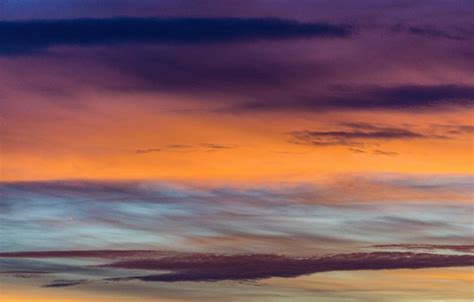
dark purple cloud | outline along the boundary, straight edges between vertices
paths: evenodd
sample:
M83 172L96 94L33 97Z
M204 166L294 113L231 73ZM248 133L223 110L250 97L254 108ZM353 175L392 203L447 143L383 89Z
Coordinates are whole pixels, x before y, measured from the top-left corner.
M171 271L166 273L141 276L110 278L105 279L111 281L134 280L165 282L192 281L254 280L275 277L292 277L321 272L363 270L432 268L447 267L470 266L474 265L474 255L448 255L425 253L399 252L381 252L338 254L322 256L307 256L303 257L274 254L224 254L202 253L189 253L150 251L92 251L60 251L1 253L0 257L15 258L91 258L115 259L110 263L91 266L96 268ZM88 280L60 280L47 285L49 287L60 287L81 284Z
M466 253L474 253L474 245L450 245L428 244L385 244L383 245L373 245L374 248L390 249L413 250L447 250Z
M119 17L121 18L95 19L30 20L18 21L0 21L0 54L9 55L29 54L56 46L79 46L84 47L142 43L153 44L195 44L273 40L301 38L324 37L335 38L348 37L351 33L350 27L346 25L337 25L325 23L303 23L296 21L271 18L145 18Z
M70 250L66 251L36 251L14 252L0 252L0 258L116 258L139 257L144 257L161 256L167 253L162 251L146 250Z
M179 109L196 109L223 112L285 111L366 110L421 110L433 108L471 106L474 94L469 71L473 68L469 41L455 37L473 37L468 13L470 5L464 1L430 4L421 1L399 4L365 1L352 5L343 0L335 4L324 1L279 1L270 6L264 1L226 1L225 5L210 1L160 2L146 1L116 1L98 4L94 2L54 1L40 5L31 3L21 6L5 3L4 21L22 15L22 21L6 21L0 22L0 53L35 52L62 45L73 46L52 51L50 56L11 58L2 57L2 69L13 86L5 84L2 94L13 99L1 105L15 108L19 92L35 96L64 103L85 102L90 98L80 98L81 94L97 93L102 94L169 93L184 96L189 103L179 105ZM297 40L292 38L348 36L355 28L358 32L349 39ZM206 43L218 42L255 41L259 43ZM164 18L147 18L151 14L158 14ZM156 27L168 29L156 35ZM75 47L117 45L121 47ZM124 15L135 16L131 18L113 18ZM354 24L351 29L339 24ZM26 13L25 7L35 7ZM76 19L88 15L91 19ZM47 77L43 76L43 70L48 70ZM24 74L28 74L29 81L24 80ZM114 96L107 98L114 102Z
M445 106L472 106L474 103L474 86L456 85L402 85L398 86L374 87L347 87L343 86L334 88L325 92L320 95L308 96L297 96L290 100L261 101L244 103L232 108L231 110L243 112L248 111L308 110L314 111L343 109L360 110L372 109L387 110L427 109Z
M332 271L365 270L394 269L409 268L413 269L422 268L461 266L469 266L474 265L474 256L468 255L455 256L451 255L440 255L424 253L417 253L376 252L368 253L341 254L319 257L290 257L279 255L230 255L192 254L187 256L171 257L166 257L159 259L145 259L125 261L104 265L105 267L126 268L124 269L171 270L171 273L133 277L131 278L146 281L176 282L181 281L210 281L233 280L263 279L273 277L294 277L307 274Z
M474 101L474 86L450 85L438 85L434 86L412 85L405 86L372 88L365 91L366 97L345 100L341 99L338 102L342 105L346 105L352 107L358 107L360 102L360 107L371 107L375 108L379 106L384 108L391 107L397 108L406 107L414 107L436 105L441 105L444 103L451 104L468 104L472 105Z
M78 280L56 280L51 283L41 286L44 287L67 287L79 285L84 284L89 282L89 280L85 279L80 279Z
M401 33L407 33L418 36L426 38L441 38L455 40L465 40L470 38L473 36L473 32L471 28L457 27L452 27L445 29L440 29L434 26L409 26L401 24L392 27L393 31Z
M119 47L69 48L54 51L54 55L34 58L34 62L21 67L30 70L21 72L18 79L18 85L11 93L22 91L62 103L80 102L75 98L84 93L97 92L101 94L169 93L184 96L188 102L179 106L190 110L198 108L203 111L243 113L282 111L307 111L312 112L350 110L415 110L420 111L439 108L464 108L474 103L474 89L465 76L463 82L451 75L467 75L472 60L462 55L469 52L463 40L433 41L409 52L407 47L414 43L413 38L400 41L389 32L374 38L369 32L364 31L350 39L331 39L312 41L283 40L270 43L242 43L238 44L218 43L197 45L168 43L157 46L123 45ZM15 63L20 65L25 58L9 60L4 72L14 79ZM400 73L404 69L412 69L425 81L421 83ZM442 73L438 81L426 80L433 69ZM22 76L25 72L31 74L31 82L26 86ZM48 81L36 72L48 68ZM381 72L380 81L371 75ZM371 64L365 64L366 56L371 58ZM343 53L338 49L353 49ZM153 101L148 101L147 105L153 106ZM383 57L389 50L390 56ZM11 88L5 87L5 94Z

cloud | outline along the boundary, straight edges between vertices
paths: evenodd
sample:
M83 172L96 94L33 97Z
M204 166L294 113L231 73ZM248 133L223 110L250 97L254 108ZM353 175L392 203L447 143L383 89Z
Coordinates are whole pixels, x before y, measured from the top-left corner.
M179 144L170 144L172 145L167 145L167 148L174 149L188 149L193 147L191 145Z
M392 252L348 253L317 256L290 256L278 254L232 254L168 252L154 251L115 251L60 251L38 252L2 253L0 257L23 258L26 253L33 258L66 258L71 260L84 257L99 257L105 260L112 260L112 262L87 266L96 269L96 278L101 276L100 269L123 270L132 270L161 271L157 274L106 278L102 280L111 281L121 281L134 280L164 282L175 282L184 281L205 282L231 280L255 280L276 277L282 277L287 278L322 272L337 271L394 269L407 269L470 266L474 265L474 256L465 254L460 255L402 252ZM83 279L79 280L57 280L45 286L49 287L58 287L71 286L88 282L88 280ZM80 264L76 264L79 269L85 269ZM74 274L74 268L69 272ZM114 257L110 258L111 253Z
M426 37L443 38L458 40L462 40L464 39L462 36L454 35L445 31L430 27L421 27L411 26L406 30L412 34Z
M461 53L469 53L468 47L455 41L442 40L432 44L422 42L415 51L410 45L419 41L417 37L408 36L407 41L401 44L394 34L387 34L385 30L375 37L368 31L364 31L350 39L334 39L297 41L291 40L279 40L277 46L266 43L216 43L200 45L186 44L135 45L130 48L128 42L120 47L98 47L87 49L72 47L62 50L54 55L5 61L4 74L14 85L5 85L5 93L13 99L5 105L13 107L19 106L15 101L19 92L32 99L39 97L48 103L53 99L60 103L86 103L91 99L85 96L95 92L103 94L133 95L136 102L145 103L147 109L159 107L164 94L178 95L182 102L174 109L235 113L311 111L315 112L349 110L426 110L443 107L449 107L457 109L472 105L474 89L468 79L472 60ZM442 73L443 77L434 79L430 74L433 69ZM411 76L407 77L405 70L413 70L413 75L418 74L422 82ZM31 74L30 80L26 84L23 78L24 73ZM367 55L373 58L370 65L365 63ZM111 97L109 102L112 107L118 98ZM145 99L142 94L157 96ZM47 78L40 72L47 69ZM391 53L389 57L381 55Z
M22 108L14 101L19 97L49 102L54 98L58 103L91 102L90 94L113 94L107 97L110 106L117 105L117 95L130 95L137 102L146 102L147 110L158 107L167 93L177 96L184 101L175 107L180 110L193 110L248 113L256 111L307 111L376 109L381 110L419 110L442 107L472 105L472 84L469 80L473 62L469 44L462 41L442 38L420 40L420 35L410 34L397 35L385 25L403 21L403 28L423 29L423 33L438 34L435 30L456 34L472 32L466 15L453 12L447 20L445 9L437 9L421 19L413 18L387 6L369 7L376 11L386 10L391 16L383 22L367 20L367 15L355 7L348 8L342 16L333 6L316 9L311 4L306 16L299 14L305 10L292 11L297 9L288 3L279 5L280 10L270 12L263 3L236 7L228 5L192 5L194 13L182 11L182 5L176 5L172 13L164 9L149 9L142 11L147 15L159 11L170 18L138 18L54 19L62 16L57 14L29 15L52 20L24 19L20 21L2 21L0 28L13 28L7 35L0 35L0 50L14 54L23 51L28 53L44 51L55 46L69 45L74 47L58 48L48 56L3 60L2 67L6 80L3 94L12 99L9 106ZM350 33L357 31L350 39L337 39L285 40L261 32L271 20L280 25L298 28L293 31L279 30L277 36L288 33L288 38L319 19L338 28L343 20L355 20L356 25L345 30ZM239 29L255 22L251 32L257 37L253 41L261 39L279 40L275 43L207 43L206 37L215 34L193 27L192 33L198 42L172 42L179 37L180 28L190 22L216 22L212 29L233 41L249 39L245 30ZM134 27L143 24L169 24L179 34L162 37L150 37L153 25L138 33L132 33ZM130 32L121 32L118 38L108 37L104 28L132 23ZM267 14L281 19L227 17L223 18L181 18L176 16L263 16ZM69 12L61 17L85 16L110 16L114 14L98 14L98 9L90 9L87 13ZM226 26L219 25L235 22L235 35L229 34ZM73 46L105 46L120 43L120 47L100 47L82 48ZM116 16L131 14L136 9L122 10ZM67 26L75 29L64 34L61 29ZM30 38L30 31L38 31L42 33ZM142 98L142 93L155 94L150 98ZM30 74L29 81L24 81L24 74ZM451 5L452 9L468 11ZM216 33L215 39L225 39ZM23 36L18 28L25 28ZM432 77L433 71L441 76ZM220 15L216 10L227 13ZM49 70L46 77L43 70Z
M399 24L390 28L395 32L403 32L411 34L417 36L428 38L440 38L454 40L466 40L472 37L473 35L472 29L465 27L455 27L447 28L442 30L434 26L410 26Z
M432 251L439 250L446 250L465 253L474 253L474 245L449 245L429 244L386 244L382 245L373 245L374 248L390 249L405 250L428 250Z
M66 251L36 251L14 252L0 252L0 258L30 258L34 259L47 258L102 258L106 259L134 257L142 257L161 256L167 253L162 251L148 250L68 250Z
M356 108L359 106L375 108L379 107L384 108L409 108L440 105L447 104L468 104L472 105L474 101L474 86L448 85L435 85L431 86L415 85L402 86L373 88L369 89L365 92L367 98L359 98L345 100L340 98L339 103L346 106Z
M373 146L377 146L386 141L400 140L441 139L450 139L459 138L465 135L469 135L473 133L474 129L471 125L446 125L434 124L424 128L409 126L402 127L379 124L375 124L356 122L345 122L330 130L299 130L288 133L290 137L289 142L296 144L304 144L318 147L331 146L346 146L348 150L354 153L367 153L367 147ZM396 156L400 153L378 149L375 149L371 152L376 155Z
M205 143L194 145L174 144L168 145L161 147L157 148L139 149L135 150L135 154L144 154L153 153L172 150L175 151L182 151L186 152L197 151L213 151L229 149L233 149L237 147L237 145L229 144Z
M67 287L79 285L88 283L90 281L86 279L81 279L77 280L55 280L51 283L41 286L43 287Z
M452 136L469 135L474 133L474 126L472 125L459 125L453 124L449 125L445 124L435 124L431 125L431 127L434 132L439 132L443 133L444 136Z
M347 148L348 150L354 153L362 154L367 152L366 151L362 149L352 148Z
M396 156L400 154L399 153L391 151L386 151L380 150L376 149L378 150L373 150L373 154L378 155L392 156Z
M10 276L18 278L25 278L23 279L34 278L43 275L49 274L52 272L40 271L36 271L30 270L32 271L24 270L0 270L0 275Z
M144 154L156 152L160 152L161 150L161 148L152 148L148 149L137 149L135 152L135 153L140 154Z
M370 234L374 228L377 228L377 232L381 234L386 238L394 238L389 241L402 240L410 241L439 242L450 243L445 239L431 240L427 238L430 234L443 232L445 233L456 234L459 230L456 225L450 223L443 219L419 219L413 216L408 218L401 215L393 215L387 212L386 214L368 219L356 221L353 221L351 225L353 232ZM403 238L405 239L395 239L396 237L400 238L400 232L409 232L412 239ZM469 243L469 240L464 240L463 243Z
M104 265L106 267L133 269L160 270L171 270L173 273L136 277L136 279L147 281L173 282L178 281L212 281L260 279L274 277L293 277L320 272L336 271L411 268L419 268L461 266L468 266L474 264L474 256L464 255L460 256L408 253L373 252L367 253L340 254L318 257L291 257L280 255L263 255L257 254L239 255L195 254L183 255L176 257L166 257L159 259L143 259L122 261Z
M205 144L201 144L201 146L206 148L213 149L232 149L238 147L235 145L227 144L223 144L207 143L203 143Z
M160 197L156 192L152 193L143 186L139 182L121 181L116 182L98 181L83 181L77 180L75 181L60 181L30 182L23 182L1 183L0 186L5 189L5 198L4 202L0 202L0 205L6 205L19 199L15 196L22 195L21 199L35 198L45 196L49 196L53 198L64 198L77 201L83 203L99 201L104 202L120 201L134 199L139 200L148 199L157 202Z
M90 258L103 257L111 247L132 247L141 249L159 245L163 249L202 252L283 253L325 253L356 248L361 245L395 242L442 242L448 244L464 244L471 231L472 176L431 175L422 177L385 175L339 176L311 183L245 185L237 184L170 183L146 181L61 181L9 182L1 184L0 219L5 230L3 251L78 249L77 242L84 243L79 247L106 250L100 255L86 255ZM434 234L440 233L447 238L429 239ZM24 254L24 258L39 256ZM371 238L377 242L366 242ZM111 254L110 258L120 256Z
M275 277L293 277L320 272L360 270L396 269L405 268L424 268L462 266L470 266L474 264L474 256L468 255L441 255L422 253L373 252L367 253L340 254L318 257L291 257L280 255L261 255L257 254L241 255L195 254L184 256L155 259L144 259L116 262L103 266L108 267L131 269L162 270L171 270L171 273L133 277L131 279L146 281L173 282L184 281L211 281L234 280L251 280Z
M16 21L0 21L0 54L7 55L18 55L35 53L56 46L77 46L86 47L144 43L149 44L197 44L272 40L319 37L330 38L341 38L348 37L351 33L351 29L346 25L336 25L325 23L304 23L296 21L272 18L158 18L120 17L122 18L92 19L34 20Z
M369 109L378 110L404 110L427 109L445 106L472 106L474 103L474 86L464 85L409 85L391 86L359 87L343 86L335 87L311 96L296 96L289 100L274 100L243 103L228 109L235 112L256 111L303 110L311 110L311 111L344 109L351 110L365 110Z
M396 140L417 139L428 138L425 134L419 133L408 129L375 125L364 123L345 123L341 125L344 130L318 131L306 130L289 132L291 139L290 141L297 144L306 144L314 146L364 146L364 144L376 141Z
M10 206L31 201L33 205L56 200L64 201L64 206L69 204L65 201L74 202L74 206L83 206L87 204L120 202L141 203L199 204L204 205L208 204L222 206L234 204L245 204L251 206L257 206L263 204L271 204L280 206L293 205L298 203L317 202L324 204L340 202L344 203L356 196L361 202L372 201L396 200L403 201L403 197L411 201L425 200L437 196L451 196L445 200L453 202L470 199L471 190L473 179L471 175L439 175L421 176L376 174L374 175L346 175L334 176L318 182L288 184L284 186L270 183L262 186L250 187L228 184L209 186L194 185L178 182L174 183L154 181L104 181L68 180L0 182L0 188L3 194L0 204L5 210ZM388 197L386 193L388 189L391 193ZM359 192L351 190L356 187ZM455 196L447 193L457 193ZM365 192L364 188L371 192Z

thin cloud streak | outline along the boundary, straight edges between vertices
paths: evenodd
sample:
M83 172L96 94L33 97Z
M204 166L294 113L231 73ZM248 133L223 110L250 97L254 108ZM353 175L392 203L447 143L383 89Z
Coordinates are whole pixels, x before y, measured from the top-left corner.
M327 130L300 130L288 132L290 142L296 144L303 144L317 147L338 146L345 146L350 151L357 153L361 153L368 152L364 148L371 146L377 146L384 142L390 141L433 140L442 140L455 139L472 133L472 127L469 125L433 125L424 128L416 128L412 126L396 126L355 122L340 123L337 127ZM397 152L375 149L371 152L376 155L382 155L393 156L400 155Z
M383 245L373 245L374 248L388 249L413 250L428 250L432 251L437 250L445 250L458 252L469 253L474 253L474 245L451 245L429 244L385 244Z

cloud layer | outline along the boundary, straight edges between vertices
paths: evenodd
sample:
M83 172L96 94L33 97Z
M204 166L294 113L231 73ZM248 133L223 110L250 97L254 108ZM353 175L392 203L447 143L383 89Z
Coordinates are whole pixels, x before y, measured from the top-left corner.
M472 181L471 177L437 176L422 178L381 175L369 177L341 177L310 184L270 184L259 186L210 186L193 184L134 181L111 182L101 181L59 181L2 183L3 198L0 204L0 214L5 240L4 251L74 249L79 241L83 248L107 249L125 247L141 250L156 247L184 251L261 253L282 253L291 254L303 251L307 254L357 250L370 244L431 242L464 245L470 242L472 206L469 202L472 194Z
M80 300L149 301L335 301L469 301L473 294L470 289L473 261L472 223L473 205L472 147L474 99L472 1L415 0L276 0L113 0L28 0L0 2L0 111L2 162L0 189L0 284L7 284L0 300L49 300L48 294ZM29 285L49 287L29 291Z

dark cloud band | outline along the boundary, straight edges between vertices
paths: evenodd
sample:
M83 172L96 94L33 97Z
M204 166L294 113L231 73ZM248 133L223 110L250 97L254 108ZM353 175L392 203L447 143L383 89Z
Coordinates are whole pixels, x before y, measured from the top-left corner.
M123 18L93 19L34 20L22 21L8 21L0 22L0 54L14 55L37 52L55 46L107 46L120 44L139 43L192 44L234 42L265 40L271 40L318 37L348 37L351 33L351 29L346 25L336 25L325 23L302 23L297 21L272 18Z
M472 106L474 101L474 87L466 85L400 85L402 86L384 87L338 87L332 91L325 95L316 95L308 97L296 97L290 100L282 100L263 102L255 102L245 103L233 108L234 111L258 111L305 110L314 111L329 110L416 110L434 108L446 106Z
M440 255L424 253L393 253L376 252L366 253L341 254L316 258L295 258L273 255L243 255L231 256L205 255L188 258L166 259L156 261L152 260L124 261L108 265L110 267L144 269L172 270L172 273L135 277L135 279L146 281L175 282L180 281L209 281L261 279L275 277L293 277L320 272L362 270L399 269L410 268L410 269L425 268L467 266L474 265L474 256L468 255L455 256L449 255Z
M98 268L169 271L168 273L129 277L107 278L108 281L121 281L134 280L164 282L193 281L253 280L275 277L293 277L321 272L363 270L432 268L474 266L474 255L457 255L403 252L378 252L339 254L323 256L311 256L301 257L270 254L229 254L168 252L152 251L95 251L60 251L38 252L1 253L0 257L15 258L83 258L96 257L106 259L113 259L113 262L94 266ZM59 280L47 286L54 287L70 286L84 283L85 280Z

